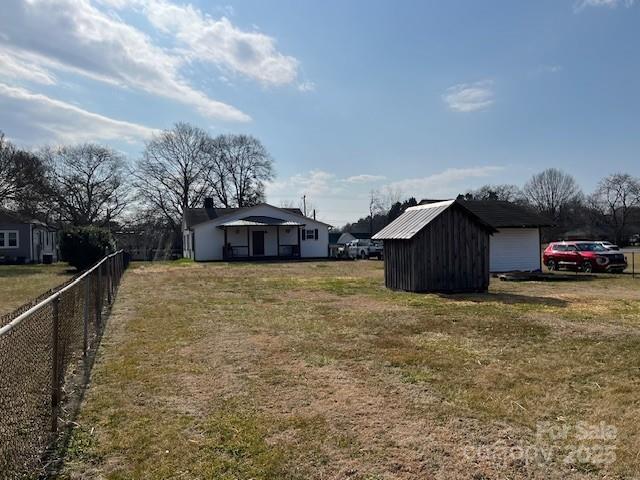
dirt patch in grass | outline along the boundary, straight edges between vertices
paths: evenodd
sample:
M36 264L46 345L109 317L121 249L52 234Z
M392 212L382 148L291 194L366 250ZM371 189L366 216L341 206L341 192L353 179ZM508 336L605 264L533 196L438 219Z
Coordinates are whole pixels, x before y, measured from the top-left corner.
M640 379L639 295L636 284L625 278L601 278L578 285L567 282L552 285L494 282L488 295L444 296L391 292L382 286L381 262L320 263L135 265L124 278L61 478L240 479L360 479L627 478L639 471L640 428L636 419L640 411L637 395ZM578 423L615 426L616 436L604 443L615 447L615 462L602 462L571 456ZM573 432L562 438L540 438L540 422ZM557 448L549 458L541 458L548 446ZM589 441L581 446L598 447L603 442ZM588 284L586 297L577 290Z

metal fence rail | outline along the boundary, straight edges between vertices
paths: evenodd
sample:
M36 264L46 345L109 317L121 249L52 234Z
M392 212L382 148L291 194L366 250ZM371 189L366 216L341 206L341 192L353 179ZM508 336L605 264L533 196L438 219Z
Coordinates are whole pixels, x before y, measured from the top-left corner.
M127 264L125 254L121 250L106 257L62 288L28 308L20 308L13 319L0 328L0 480L36 477L44 471L47 451L56 438L61 418L67 414L60 408L81 393L75 382L89 372L90 364L87 360L95 350L103 328L102 313L111 304Z

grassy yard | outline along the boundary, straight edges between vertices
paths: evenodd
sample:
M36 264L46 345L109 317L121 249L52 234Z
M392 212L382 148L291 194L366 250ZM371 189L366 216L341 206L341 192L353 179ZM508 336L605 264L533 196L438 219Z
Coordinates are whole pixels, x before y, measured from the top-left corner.
M397 479L632 478L640 469L640 281L623 276L583 281L532 283L493 282L489 294L445 296L399 293L384 289L381 261L336 263L248 264L136 264L126 273L100 350L89 389L69 445L62 479L155 479Z
M52 265L0 265L0 316L10 312L33 298L54 287L64 282L72 276L68 271L69 267L65 262Z

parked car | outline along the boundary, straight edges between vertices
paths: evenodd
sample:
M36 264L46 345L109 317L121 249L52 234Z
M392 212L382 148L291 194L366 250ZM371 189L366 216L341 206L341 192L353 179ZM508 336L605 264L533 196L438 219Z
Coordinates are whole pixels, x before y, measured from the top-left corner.
M629 239L629 243L632 245L640 245L640 234L633 234Z
M606 250L611 251L619 251L620 249L620 247L608 241L599 241L594 243L600 243Z
M357 258L364 259L373 257L381 259L383 254L383 248L381 243L367 239L356 239L346 244L346 249L347 255L351 258Z
M561 268L580 270L587 273L594 272L604 272L621 273L627 266L627 262L625 256L621 253L607 250L600 242L592 241L576 241L572 242L552 242L545 250L543 256L543 263L551 270L557 270Z

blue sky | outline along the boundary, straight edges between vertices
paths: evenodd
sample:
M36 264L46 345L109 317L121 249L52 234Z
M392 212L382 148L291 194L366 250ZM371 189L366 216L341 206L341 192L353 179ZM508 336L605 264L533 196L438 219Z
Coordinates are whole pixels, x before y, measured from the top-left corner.
M534 173L548 167L559 167L573 174L588 193L602 175L622 170L640 176L640 56L640 2L630 0L468 1L245 1L216 3L200 0L4 0L0 22L0 129L23 146L94 141L109 144L127 153L133 161L140 153L146 138L178 121L192 122L212 132L249 132L262 140L275 159L277 178L267 189L269 203L297 203L304 193L323 219L337 226L366 214L370 190L377 189L386 197L448 197L486 183L523 183Z

